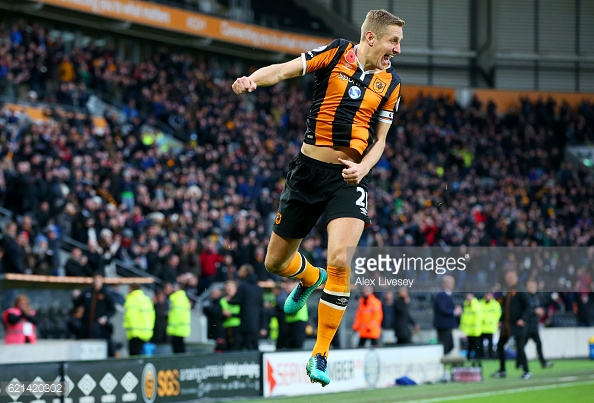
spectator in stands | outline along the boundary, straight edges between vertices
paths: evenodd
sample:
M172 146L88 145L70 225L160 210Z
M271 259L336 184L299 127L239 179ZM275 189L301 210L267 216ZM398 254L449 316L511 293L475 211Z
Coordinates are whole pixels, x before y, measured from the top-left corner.
M394 322L393 326L397 340L397 344L399 345L412 343L412 337L411 326L417 333L420 329L409 311L410 299L407 287L400 287L393 308Z
M215 278L214 278L213 282L224 282L235 279L237 275L237 270L236 266L233 261L233 255L230 253L223 253L222 261L219 265L216 270Z
M239 269L238 274L239 282L237 292L229 303L235 304L240 306L240 317L241 321L240 326L242 349L250 351L258 351L258 340L264 328L263 295L263 291L257 284L257 279L254 272L253 266L244 263Z
M516 343L517 365L523 372L522 379L527 380L531 379L531 375L525 353L525 348L527 332L527 325L532 311L529 298L526 292L520 292L518 282L518 276L515 271L511 270L505 273L505 294L503 295L501 325L500 337L497 346L497 351L500 364L499 371L495 372L492 376L496 378L506 378L506 368L505 363L506 357L506 353L504 348L509 339L513 336Z
M172 284L176 282L179 274L178 270L180 259L177 254L172 254L168 256L168 257L164 265L160 276L161 280Z
M165 292L168 293L169 307L167 322L167 334L170 338L173 351L176 354L186 352L185 338L190 336L191 330L191 303L186 293L186 291L180 288L179 284L175 283L169 286Z
M219 300L223 319L223 326L225 333L225 342L227 351L241 351L243 344L241 326L241 306L237 303L233 301L237 293L238 287L236 281L227 281L225 284L225 296ZM213 310L213 315L217 310Z
M479 351L479 358L495 358L495 352L493 348L493 335L497 333L501 316L501 305L494 297L493 292L487 292L481 301L483 313L483 317L482 332L480 344L482 348ZM486 353L484 349L484 343L485 339L487 342Z
M452 330L458 327L458 318L462 312L461 306L455 304L452 295L455 285L455 279L449 275L442 276L442 291L435 296L434 301L434 314L433 325L437 332L438 340L444 347L444 356L452 351L454 347L454 343L452 334Z
M25 274L25 256L23 247L16 242L18 226L15 222L9 222L6 226L3 239L4 255L2 259L4 272L7 273L16 273Z
M128 340L128 351L130 356L141 355L145 344L152 339L155 320L155 310L152 302L150 298L146 296L141 288L139 284L130 284L129 289L130 291L126 298L124 306L124 320L123 325L126 331L126 336Z
M364 347L369 340L371 344L374 347L379 345L381 334L381 325L383 316L382 309L382 303L373 293L373 287L369 286L364 286L362 292L362 296L359 301L352 329L358 333L359 337L358 347Z
M31 172L31 163L25 160L16 162L16 172L8 171L7 185L7 194L12 196L6 199L6 207L19 215L23 215L24 213L35 212L38 204L37 185L38 180Z
M89 270L87 264L88 260L87 256L82 253L81 249L77 248L73 248L71 252L70 256L65 265L65 272L66 276L71 276L84 277L88 276L92 274Z
M106 340L108 344L108 356L112 357L115 356L115 349L112 340L113 327L109 320L115 313L115 305L110 292L105 285L103 281L103 277L99 274L94 274L92 278L92 286L84 291L74 298L74 307L82 306L84 310L82 318L81 339L99 339Z
M87 260L87 270L93 273L97 273L102 275L100 276L105 276L104 263L103 258L101 254L102 250L101 251L98 244L95 239L90 239L87 243L87 249L85 253Z
M542 368L551 368L554 364L551 362L546 360L544 357L539 331L539 320L544 316L545 312L543 306L544 305L538 292L538 284L534 281L528 281L526 284L526 289L530 306L530 311L529 318L526 324L526 343L531 339L535 342L538 358L541 364ZM522 365L519 361L518 365Z
M217 250L214 242L208 241L204 250L200 254L200 265L201 269L198 286L198 294L207 289L208 289L214 280L218 267L222 261L222 257Z
M35 311L31 308L28 296L24 294L18 294L14 301L13 306L4 311L2 318L5 329L5 344L13 344L36 343L37 338L35 326L37 322L35 315Z
M222 294L220 287L213 287L211 290L210 297L203 302L203 312L207 319L207 339L215 341L215 352L220 352L225 350L225 329L223 325L223 311L221 302Z
M55 265L55 261L54 257L56 253L59 253L59 249L55 251L49 248L49 241L44 235L40 234L36 237L34 246L32 250L33 258L35 262L35 266L33 268L33 274L42 275L57 275L57 268Z

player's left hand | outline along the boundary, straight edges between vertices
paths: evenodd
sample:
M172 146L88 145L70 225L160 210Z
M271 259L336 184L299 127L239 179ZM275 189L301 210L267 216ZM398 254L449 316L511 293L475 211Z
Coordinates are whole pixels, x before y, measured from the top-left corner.
M339 158L338 161L347 167L343 169L342 174L345 181L349 184L354 185L359 184L362 179L367 175L368 171L360 164L356 163L352 161L346 160Z

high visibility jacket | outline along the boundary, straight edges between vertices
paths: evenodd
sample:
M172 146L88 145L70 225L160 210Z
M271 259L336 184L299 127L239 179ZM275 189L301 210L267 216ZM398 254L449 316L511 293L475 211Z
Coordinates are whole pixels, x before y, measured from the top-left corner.
M155 321L155 311L153 303L149 297L145 295L141 289L133 291L126 296L124 307L124 327L126 331L127 339L138 338L144 341L148 341L152 338Z
M381 334L381 325L383 317L382 305L380 300L372 294L365 301L364 297L360 298L358 307L356 313L355 320L353 324L353 330L358 331L360 337L362 338L379 339Z
M269 331L270 339L274 341L278 340L279 330L279 323L277 317L273 316L270 320L269 325Z
M191 304L189 299L186 294L185 290L179 290L169 295L169 307L168 322L166 332L168 335L180 337L187 337L191 334L191 329L190 325L191 321Z
M460 321L460 328L467 336L472 337L479 337L482 333L483 318L482 311L482 305L475 297L469 302L465 301L462 315Z
M11 307L6 310L3 314L3 320L6 327L5 338L5 344L24 344L28 339L30 343L35 343L37 339L35 325L24 319L19 320L16 324L10 324L8 321L8 316L12 314L17 316L21 316L22 312L19 308ZM34 315L35 311L31 310L31 314Z
M241 309L240 305L230 304L225 297L220 299L220 304L223 311L228 311L233 315L230 317L226 317L223 322L223 328L235 327L239 327L241 323L240 314L240 309Z
M500 303L495 299L491 299L488 303L484 298L481 302L483 310L483 315L482 334L495 334L498 329L498 324L501 317L502 310Z
M307 305L304 305L296 314L292 315L286 315L285 318L286 323L291 323L299 321L307 322L309 318L308 313Z

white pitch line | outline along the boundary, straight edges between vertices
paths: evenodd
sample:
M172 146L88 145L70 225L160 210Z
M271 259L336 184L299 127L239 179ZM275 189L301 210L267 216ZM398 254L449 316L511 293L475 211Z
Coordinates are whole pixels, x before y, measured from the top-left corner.
M553 384L530 387L519 388L499 391L486 392L462 395L439 398L424 399L418 400L412 400L403 403L434 403L458 400L462 400L485 397L517 393L527 392L531 391L552 389L585 385L594 384L594 381L583 381L579 382L569 382L561 384Z

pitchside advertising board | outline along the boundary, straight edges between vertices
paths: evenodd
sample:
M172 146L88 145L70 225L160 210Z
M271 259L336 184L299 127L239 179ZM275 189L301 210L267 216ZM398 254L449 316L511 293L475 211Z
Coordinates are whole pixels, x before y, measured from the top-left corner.
M328 362L328 368L331 381L330 385L323 388L318 384L312 384L305 370L305 366L310 356L310 352L267 353L263 354L263 391L265 397L278 396L293 396L372 388L394 387L396 378L406 376L418 383L436 382L443 376L443 367L440 361L443 355L443 347L439 345L418 346L371 349L341 350L332 350Z
M64 397L54 394L39 394L23 393L19 395L9 394L4 389L0 395L0 403L22 402L27 403L107 403L142 402L146 403L181 402L203 398L226 398L244 396L261 396L261 357L259 353L243 353L200 356L181 355L177 356L130 359L117 359L97 361L44 364L31 364L0 367L1 380L4 384L14 378L24 382L42 379L48 382L56 381L63 372Z

